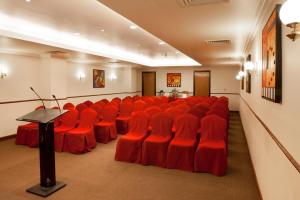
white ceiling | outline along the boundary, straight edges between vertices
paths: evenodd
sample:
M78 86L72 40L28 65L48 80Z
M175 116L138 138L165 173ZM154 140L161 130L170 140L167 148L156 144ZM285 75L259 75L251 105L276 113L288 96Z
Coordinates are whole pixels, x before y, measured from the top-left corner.
M228 0L228 3L210 4L195 6L183 7L178 4L178 0L67 0L31 0L30 4L24 0L0 0L0 35L39 43L60 48L126 61L149 66L187 66L204 64L205 65L237 65L241 63L246 43L254 29L259 13L266 3L273 0ZM204 41L209 40L218 40L225 39L231 40L231 44L225 45L208 46ZM135 31L128 27L136 23L138 27ZM164 45L159 45L160 40L169 43ZM74 33L81 33L76 37Z
M233 64L240 63L244 52L245 46L249 36L253 31L257 20L265 4L273 0L228 0L224 3L212 4L207 4L195 6L182 7L178 3L179 0L128 0L124 1L116 0L98 0L106 5L137 24L181 51L204 65L223 64ZM207 40L222 40L227 39L232 41L230 45L225 45L209 46L204 42ZM202 0L190 0L200 2Z

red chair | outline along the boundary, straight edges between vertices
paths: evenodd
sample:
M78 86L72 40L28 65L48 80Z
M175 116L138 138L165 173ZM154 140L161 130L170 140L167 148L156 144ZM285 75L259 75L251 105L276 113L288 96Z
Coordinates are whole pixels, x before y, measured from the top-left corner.
M163 104L164 103L168 103L169 100L168 97L164 96L161 96L160 98Z
M161 103L160 107L162 110L163 111L164 111L171 107L171 106L166 103L162 104Z
M141 97L137 95L136 95L132 97L133 102L140 100L141 100Z
M104 99L100 100L100 101L106 104L110 103L109 102L107 99Z
M156 114L162 112L161 108L157 106L153 106L148 108L144 111L149 115L150 119L151 118Z
M81 114L84 110L88 108L88 106L86 104L82 103L81 103L77 105L76 108L78 110L79 114L79 119L81 115Z
M101 107L105 107L106 104L105 103L101 101L98 101L94 104L101 106Z
M133 111L133 103L130 102L132 101L125 101L120 104L120 113L118 117L116 119L117 132L120 134L124 134L128 132L130 116Z
M96 111L97 113L97 122L101 121L103 118L103 111L104 107L100 104L93 104L90 108Z
M103 109L102 113L103 119L102 121L95 124L95 133L96 141L102 143L107 143L112 140L117 138L116 121L117 113L117 109L113 106L107 106Z
M142 111L138 112L133 113L130 122L130 129L128 133L120 138L117 144L115 156L115 160L119 161L123 161L136 163L140 163L141 159L142 144L144 140L147 136L148 127L149 123L149 118L146 112Z
M136 101L134 103L134 108L133 112L142 111L144 111L146 107L146 103L144 101L140 100Z
M181 113L188 113L190 110L190 106L188 106L188 105L184 103L179 103L181 104L178 104L175 108L181 111Z
M65 104L64 103L63 109L67 110L74 109L75 109L75 108L74 104L73 104L69 102Z
M94 103L92 101L88 100L84 102L83 103L88 107L89 107L93 105Z
M152 129L151 135L145 139L142 148L142 158L141 163L144 165L155 165L163 167L166 167L167 154L168 148L169 143L172 138L172 130L173 120L171 116L169 114L165 113L160 113L155 115L152 119L151 125Z
M226 121L220 117L216 115L210 115L203 118L201 123L202 125L201 130L202 134L201 135L201 139L195 154L195 171L202 172L206 172L214 174L218 176L222 176L225 175L227 167L227 156L225 140L226 136Z
M19 145L25 145L30 144L31 141L29 137L28 139L28 133L32 131L37 131L38 133L38 123L29 123L22 125L18 126L16 139L15 143ZM39 106L34 109L36 110L43 109L46 107L42 106Z
M200 103L194 106L190 109L189 113L194 115L195 116L199 118L200 121L204 116L205 116L209 109L209 105L204 103Z
M72 129L75 128L77 122L78 116L79 115L77 110L75 109L71 109L70 111L61 116L61 125L57 127L54 128L54 137L55 147L55 151L60 152L64 151L63 150L64 138L66 133Z
M176 130L174 139L170 143L168 148L167 161L167 168L173 168L180 169L188 171L194 171L194 155L197 143L196 134L197 136L197 131L199 127L199 122L198 118L190 114L185 114L180 116L176 119L175 124Z
M78 127L69 131L65 134L64 144L63 147L63 151L72 153L77 154L84 153L89 151L93 148L96 147L96 142L94 134L94 125L97 119L97 112L92 109L88 108L81 112L80 121Z
M118 97L116 97L112 99L111 102L115 102L119 104L121 103L121 99Z

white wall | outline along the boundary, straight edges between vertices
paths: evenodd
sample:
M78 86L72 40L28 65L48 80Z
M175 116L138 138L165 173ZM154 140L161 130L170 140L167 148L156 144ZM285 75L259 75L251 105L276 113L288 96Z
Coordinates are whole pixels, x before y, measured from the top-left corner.
M300 95L298 88L300 84L299 73L300 75L300 59L299 55L300 49L300 41L293 42L285 36L291 30L283 26L282 45L283 58L282 73L283 77L282 84L283 82L282 95L283 99L281 104L276 104L261 98L262 64L261 52L262 46L261 38L262 26L260 26L252 46L248 52L252 54L252 58L256 63L256 69L252 76L252 90L251 94L245 93L245 91L241 91L241 95L257 115L268 127L275 135L282 144L298 163L300 162L300 148L299 144L300 138L300 132L298 128L300 116ZM248 143L251 156L257 177L260 189L265 200L283 200L281 199L291 200L300 199L300 177L299 173L283 153L275 142L251 111L243 100L240 101L240 112ZM261 25L264 25L267 19L266 17ZM269 10L267 16L273 11Z
M25 102L19 103L1 104L1 102L27 100L37 98L29 88L31 86L37 90L43 98L52 98L52 94L55 94L57 98L68 98L65 100L60 100L61 107L65 102L70 102L77 104L86 100L97 101L104 98L111 99L114 97L124 97L128 95L135 95L135 93L129 94L121 94L100 96L72 98L67 97L90 95L130 92L137 92L136 84L137 70L130 66L124 67L120 67L115 64L113 68L109 66L103 67L99 65L86 65L68 62L62 59L51 58L50 56L44 55L41 57L32 57L16 55L0 54L0 65L5 66L8 70L8 76L4 79L0 81L0 137L2 137L15 134L17 126L22 123L15 120L18 117L31 111L41 103L37 101ZM92 79L92 69L104 69L106 78L105 83L105 88L93 88ZM80 81L77 76L78 70L85 72L86 76L84 80ZM55 102L46 102L46 106L51 107L56 105ZM111 73L117 76L116 80L110 80Z
M239 108L239 95L240 83L235 78L235 77L239 70L239 66L214 66L210 67L157 67L149 68L151 67L144 68L139 70L138 84L141 88L141 74L144 71L156 71L156 91L164 90L164 92L170 92L174 87L167 87L167 73L181 73L181 87L176 88L179 92L186 91L190 92L193 96L193 79L194 71L209 70L211 71L211 92L213 96L226 96L229 98L230 104L229 106L231 110L237 111ZM223 93L221 94L213 94L215 93ZM233 94L227 94L229 93L235 93Z

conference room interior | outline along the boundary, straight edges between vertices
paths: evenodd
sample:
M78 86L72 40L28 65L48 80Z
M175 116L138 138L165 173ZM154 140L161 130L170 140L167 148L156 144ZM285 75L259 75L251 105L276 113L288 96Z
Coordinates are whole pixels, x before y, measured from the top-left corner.
M0 199L65 199L146 200L150 199L165 200L234 200L257 200L296 200L300 199L300 154L298 125L300 116L300 96L297 88L300 83L300 42L300 0L84 0L0 0Z

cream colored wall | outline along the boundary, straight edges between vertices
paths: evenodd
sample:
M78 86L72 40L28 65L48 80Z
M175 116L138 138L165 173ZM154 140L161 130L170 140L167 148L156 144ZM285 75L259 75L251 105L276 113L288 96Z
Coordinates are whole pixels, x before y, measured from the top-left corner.
M52 58L47 55L41 57L33 57L16 55L0 54L0 64L6 66L9 71L8 76L4 79L0 81L0 102L25 100L37 98L28 87L34 87L43 98L52 98L52 94L55 94L57 98L64 98L72 96L91 95L130 92L134 92L137 90L136 85L137 70L130 66L122 67L115 65L112 67L108 65L104 67L97 65L86 65L68 62L65 60ZM16 122L16 118L31 111L41 103L37 101L6 104L0 104L0 137L15 134L17 126L24 122ZM77 104L87 100L96 101L103 98L111 99L115 97L124 97L128 95L136 95L134 94L122 94L99 96L91 97L71 98L59 101L61 106L65 103L70 102ZM105 88L93 88L92 79L92 69L105 69L106 83ZM80 82L77 75L78 71L82 71L86 73L86 78ZM46 102L47 107L56 106L55 102ZM117 79L112 81L110 78L111 74L116 75Z
M211 91L212 95L217 96L227 96L230 100L230 106L229 104L230 109L235 111L239 109L239 95L236 95L239 93L240 83L235 78L235 77L239 70L239 66L214 66L210 67L164 67L146 68L140 69L138 75L139 75L138 82L139 86L141 91L141 71L156 71L156 91L164 90L164 92L170 92L174 87L167 87L167 73L181 73L182 78L181 83L181 87L176 88L179 92L185 91L189 91L193 96L193 79L194 71L209 70L211 71ZM223 94L212 94L214 93L225 93ZM227 93L237 93L235 94L225 94Z
M291 30L283 26L282 59L282 75L283 91L282 95L283 99L281 104L276 104L261 98L262 64L261 52L262 46L262 42L261 33L262 27L260 27L250 50L253 59L256 63L256 69L252 75L252 90L251 94L245 93L245 91L241 91L241 95L262 121L266 124L297 162L300 163L300 148L299 144L300 138L300 132L298 128L300 116L300 96L298 89L300 82L299 76L300 72L300 59L299 55L300 49L300 41L293 42L285 36ZM299 173L283 153L267 131L255 117L242 99L240 105L240 112L248 143L251 156L257 177L260 189L265 200L291 200L300 199L300 177ZM266 18L262 24L265 24ZM268 16L271 14L270 9Z

